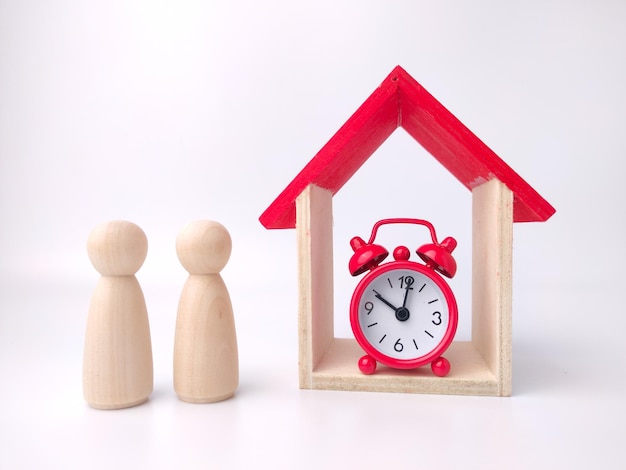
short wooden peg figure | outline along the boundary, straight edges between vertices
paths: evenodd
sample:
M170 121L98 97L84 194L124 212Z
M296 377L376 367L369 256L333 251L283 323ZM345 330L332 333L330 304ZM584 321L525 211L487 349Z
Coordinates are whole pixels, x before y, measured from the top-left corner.
M176 247L178 257L183 267L188 271L189 275L181 294L178 309L175 335L174 356L174 389L181 400L192 403L210 403L224 400L233 396L239 382L238 354L235 325L231 301L226 287L219 273L225 266L231 254L232 244L230 235L223 225L213 221L197 221L189 224L181 230L177 238Z
M91 299L88 316L84 349L83 376L83 390L85 399L94 409L117 409L131 407L145 402L153 390L153 367L150 331L145 299L135 275L145 260L148 246L146 237L141 228L131 222L118 220L105 223L96 227L88 237L87 250L91 262L101 276Z

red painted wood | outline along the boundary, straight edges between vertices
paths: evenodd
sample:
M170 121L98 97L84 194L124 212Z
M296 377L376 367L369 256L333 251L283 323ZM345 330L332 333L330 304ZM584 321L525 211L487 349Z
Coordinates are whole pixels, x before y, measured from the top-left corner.
M382 86L375 91L299 173L260 218L261 223L267 228L294 228L296 219L295 210L295 201L299 194L311 183L328 190L335 194L379 147L397 127L398 111L397 86Z
M335 194L394 131L400 125L465 186L470 189L496 177L514 192L514 222L546 221L556 210L512 169L404 70L398 66L394 70L291 182L261 216L260 221L267 229L295 228L295 199L311 183L328 190Z
M546 221L556 210L510 167L404 70L396 67L395 72L402 77L398 82L402 121L400 125L466 187L471 190L475 187L494 178L500 179L514 194L514 222Z

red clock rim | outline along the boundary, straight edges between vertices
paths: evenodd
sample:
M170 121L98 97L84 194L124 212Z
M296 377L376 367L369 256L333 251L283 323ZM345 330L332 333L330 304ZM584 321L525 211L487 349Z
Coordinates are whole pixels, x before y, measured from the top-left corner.
M444 279L435 271L423 265L410 261L394 261L377 267L373 269L361 279L353 294L350 305L350 322L355 338L364 351L380 363L396 369L413 369L430 363L439 358L450 345L455 335L458 323L458 310L455 297L451 289ZM389 271L398 269L407 269L417 271L429 277L441 289L448 304L449 314L448 326L441 342L429 353L414 359L398 359L385 355L375 348L366 338L360 327L358 319L358 307L362 296L372 280Z

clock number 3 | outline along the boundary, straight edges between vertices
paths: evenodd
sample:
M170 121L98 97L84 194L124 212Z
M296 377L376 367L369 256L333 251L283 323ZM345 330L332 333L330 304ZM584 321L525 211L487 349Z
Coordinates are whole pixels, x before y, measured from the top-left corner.
M432 315L436 317L436 321L434 318L431 322L435 325L440 325L442 322L441 318L441 314L439 311L435 311Z

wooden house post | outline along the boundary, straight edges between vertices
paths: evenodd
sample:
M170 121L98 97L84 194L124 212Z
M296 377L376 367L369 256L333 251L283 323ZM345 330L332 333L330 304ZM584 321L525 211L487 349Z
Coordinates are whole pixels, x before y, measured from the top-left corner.
M334 340L333 240L332 225L332 193L326 190L311 184L296 199L296 231L298 255L298 277L299 299L298 317L299 339L299 373L300 387L309 389L313 386L312 373Z
M473 209L472 250L472 343L488 365L495 377L498 388L496 393L500 396L510 396L512 376L512 242L513 220L513 194L503 183L495 178L473 189L472 194Z

